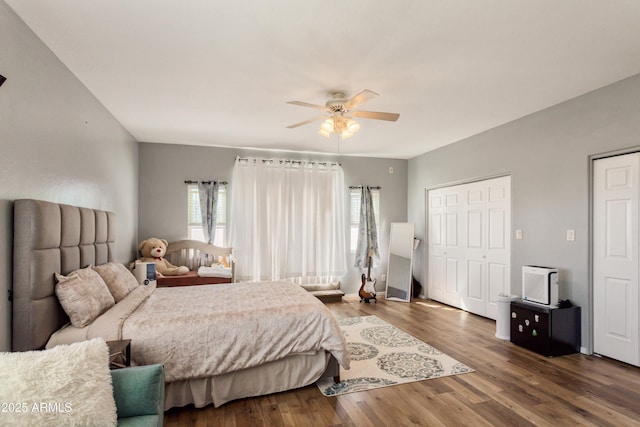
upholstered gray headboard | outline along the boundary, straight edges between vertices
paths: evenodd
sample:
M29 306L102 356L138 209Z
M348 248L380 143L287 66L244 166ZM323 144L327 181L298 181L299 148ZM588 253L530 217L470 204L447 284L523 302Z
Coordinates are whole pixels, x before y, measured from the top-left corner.
M26 199L14 201L13 295L12 342L13 352L36 349L43 347L53 332L68 322L68 318L62 309L54 292L55 281L54 273L67 274L74 270L91 265L99 265L113 260L115 252L115 215L110 212L42 201Z

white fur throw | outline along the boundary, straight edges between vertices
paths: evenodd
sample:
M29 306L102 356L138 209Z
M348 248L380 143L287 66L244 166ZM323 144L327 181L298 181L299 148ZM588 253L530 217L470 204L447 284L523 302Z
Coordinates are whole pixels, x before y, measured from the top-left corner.
M23 426L47 425L68 426L115 426L117 422L116 409L108 363L109 353L106 343L101 338L74 344L58 346L49 350L6 353L0 353L0 425Z

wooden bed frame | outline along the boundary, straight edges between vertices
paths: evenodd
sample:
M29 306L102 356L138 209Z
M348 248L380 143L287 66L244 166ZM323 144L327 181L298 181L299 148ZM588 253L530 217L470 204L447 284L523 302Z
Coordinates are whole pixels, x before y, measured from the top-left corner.
M115 215L110 212L29 199L14 201L13 301L12 336L12 351L42 350L53 333L70 321L59 303L54 291L54 272L66 274L89 265L100 265L114 260L115 246ZM215 403L213 396L215 385L239 381L222 376L233 377L236 372L218 376L166 383L165 408L193 403L198 407ZM294 361L287 357L274 362L272 367L265 365L238 371L249 383L259 377L264 378L260 395L308 385L297 383L281 373L287 372ZM320 377L339 378L339 366L335 358L327 353L314 356L317 364L318 356L322 356L324 371ZM255 395L241 392L224 401ZM299 363L303 359L305 355L297 355ZM297 371L303 365L297 364ZM282 380L288 381L283 387Z
M187 286L226 283L234 283L235 265L232 258L232 248L221 247L194 240L181 240L169 243L167 249L165 257L171 264L178 266L187 266L190 271L187 275L158 277L157 283L159 287ZM209 277L201 277L197 275L197 271L200 266L209 266L220 257L224 257L228 259L231 270L231 278Z

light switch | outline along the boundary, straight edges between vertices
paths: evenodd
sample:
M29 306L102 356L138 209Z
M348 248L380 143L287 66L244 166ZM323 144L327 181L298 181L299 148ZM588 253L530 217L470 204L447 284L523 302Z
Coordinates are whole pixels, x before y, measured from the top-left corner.
M568 229L566 232L566 237L567 241L574 241L575 239L575 230L571 229Z
M523 238L523 234L521 229L517 229L516 231L515 229L515 239L520 240Z

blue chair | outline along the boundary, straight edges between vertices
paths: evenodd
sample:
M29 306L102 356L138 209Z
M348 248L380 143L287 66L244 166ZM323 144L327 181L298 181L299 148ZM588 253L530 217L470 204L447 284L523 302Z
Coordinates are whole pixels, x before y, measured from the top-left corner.
M116 369L111 371L113 387L113 391L117 409L118 426L162 427L164 420L164 370L163 365L157 364Z

